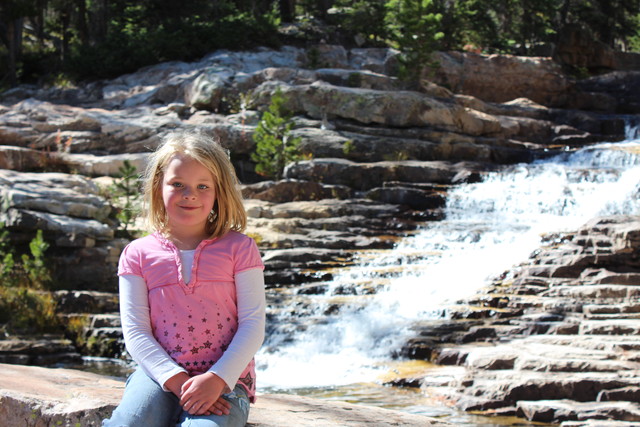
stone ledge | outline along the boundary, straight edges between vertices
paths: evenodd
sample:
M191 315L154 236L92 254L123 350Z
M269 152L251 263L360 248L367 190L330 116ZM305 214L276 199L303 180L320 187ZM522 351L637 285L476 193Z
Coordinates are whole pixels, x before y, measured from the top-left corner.
M41 427L48 426L88 427L100 426L101 422L118 404L124 388L124 382L112 378L86 372L68 369L56 369L18 365L0 364L0 425L7 426ZM294 419L297 426L361 426L374 424L378 426L445 426L450 424L422 416L384 409L338 402L332 402L293 395L261 394L256 404L252 406L248 426L263 427L290 425Z

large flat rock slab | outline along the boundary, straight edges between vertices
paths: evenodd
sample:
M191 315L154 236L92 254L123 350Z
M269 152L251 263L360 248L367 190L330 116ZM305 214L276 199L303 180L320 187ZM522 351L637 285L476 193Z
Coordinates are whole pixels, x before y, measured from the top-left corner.
M124 388L124 381L91 373L68 369L57 369L18 365L0 364L0 427L81 426L85 427L100 426L102 419L108 416L119 402ZM422 416L384 409L338 402L331 402L299 396L268 394L259 396L256 405L252 406L248 426L257 427L278 427L286 425L307 426L361 426L374 424L378 426L444 426L450 424Z
M94 374L70 369L55 369L18 365L0 364L0 376L3 380L0 384L0 426L42 427L49 426L100 426L102 419L108 416L117 405L124 389L124 382Z

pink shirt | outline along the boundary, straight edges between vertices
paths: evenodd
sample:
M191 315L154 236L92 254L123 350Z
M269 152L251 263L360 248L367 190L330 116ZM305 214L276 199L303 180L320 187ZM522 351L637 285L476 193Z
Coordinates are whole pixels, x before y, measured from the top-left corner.
M202 241L196 249L189 284L184 282L179 251L172 242L157 233L135 240L126 247L121 256L118 275L135 275L143 278L147 285L151 325L154 337L171 358L192 375L207 372L222 356L238 329L238 313L235 282L235 274L254 268L265 268L254 240L240 233L230 231L221 238ZM239 377L239 382L247 391L252 401L255 396L255 364L253 358Z

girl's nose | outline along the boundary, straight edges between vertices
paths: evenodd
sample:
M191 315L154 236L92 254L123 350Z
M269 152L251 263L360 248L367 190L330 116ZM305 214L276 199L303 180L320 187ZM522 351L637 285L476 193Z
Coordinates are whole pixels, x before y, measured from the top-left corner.
M185 199L195 199L196 195L196 193L190 189L185 187L183 191L182 197Z

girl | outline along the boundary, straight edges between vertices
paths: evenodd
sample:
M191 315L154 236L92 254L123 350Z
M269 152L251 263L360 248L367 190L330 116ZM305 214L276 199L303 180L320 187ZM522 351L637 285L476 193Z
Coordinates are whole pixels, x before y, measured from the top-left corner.
M246 225L246 215L234 170L223 147L204 135L192 133L170 135L151 157L145 175L144 195L147 209L146 219L153 233L130 243L123 251L118 268L122 325L127 349L139 367L127 380L122 401L103 426L244 426L248 418L249 402L255 401L255 373L253 357L262 344L265 326L265 303L263 265L255 241L241 233Z

